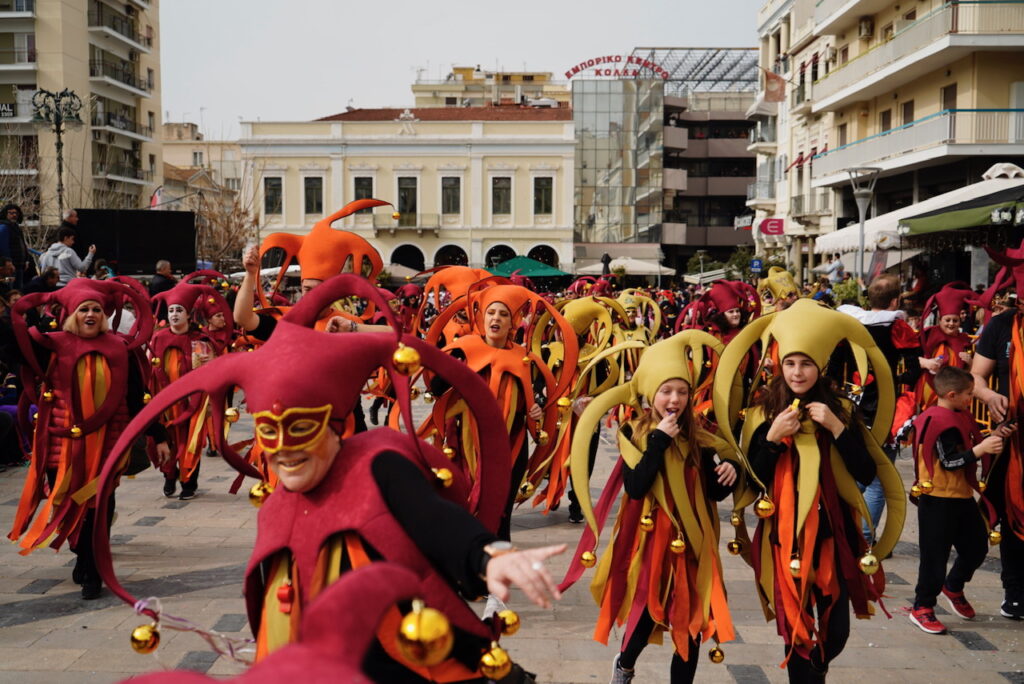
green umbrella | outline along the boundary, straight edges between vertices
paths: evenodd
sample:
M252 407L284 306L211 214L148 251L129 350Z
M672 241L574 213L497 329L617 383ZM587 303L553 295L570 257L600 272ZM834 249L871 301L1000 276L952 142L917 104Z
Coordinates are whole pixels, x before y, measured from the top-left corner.
M518 275L529 277L569 276L571 275L551 266L525 256L520 255L503 262L495 267L488 269L492 274L508 277L518 271Z
M899 224L902 233L913 235L958 229L986 227L993 225L1019 224L1024 217L1024 188L1019 186L991 193L906 219L902 219Z

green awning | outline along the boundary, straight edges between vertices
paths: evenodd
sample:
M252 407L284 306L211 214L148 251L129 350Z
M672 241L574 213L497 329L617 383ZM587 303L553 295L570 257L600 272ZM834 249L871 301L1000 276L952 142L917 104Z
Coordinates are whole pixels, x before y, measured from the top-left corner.
M528 257L520 255L503 262L495 267L488 269L492 274L509 277L518 271L518 275L529 277L542 277L565 276L571 275L558 269Z
M900 220L899 225L901 233L914 235L959 229L984 227L999 225L1013 224L1024 209L1024 188L1013 187L961 202L947 207ZM1001 220L994 220L994 212L1000 212L996 215Z

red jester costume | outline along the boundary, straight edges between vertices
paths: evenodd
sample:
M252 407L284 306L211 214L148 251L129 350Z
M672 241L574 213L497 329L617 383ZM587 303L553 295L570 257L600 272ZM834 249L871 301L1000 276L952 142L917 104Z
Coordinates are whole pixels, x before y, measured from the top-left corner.
M942 365L949 365L960 368L970 368L969 358L973 342L968 334L961 331L961 314L969 309L969 302L975 295L964 283L951 283L946 285L928 300L920 314L923 323L933 312L936 316L936 324L926 328L921 332L919 337L925 358L940 358ZM919 377L916 386L917 410L923 410L935 404L936 398L933 385L934 372L925 372Z

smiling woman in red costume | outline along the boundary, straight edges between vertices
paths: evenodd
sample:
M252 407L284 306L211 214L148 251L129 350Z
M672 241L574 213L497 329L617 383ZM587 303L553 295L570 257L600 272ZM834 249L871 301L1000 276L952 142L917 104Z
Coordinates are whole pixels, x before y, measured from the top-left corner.
M260 658L295 640L302 613L329 584L348 571L381 560L398 563L416 572L423 582L425 603L449 616L455 637L449 656L440 660L411 658L396 643L401 609L392 610L378 630L378 642L366 660L367 672L376 681L475 681L516 676L505 652L496 643L500 631L519 620L507 614L482 622L459 595L476 596L489 592L505 600L513 582L534 602L545 607L559 595L543 562L564 546L517 551L495 535L504 507L511 458L500 412L480 378L465 365L393 327L394 332L331 336L311 329L323 305L352 294L384 305L375 288L361 278L342 275L320 286L280 320L272 338L254 353L229 355L189 374L151 402L114 449L127 449L134 435L170 404L201 392L210 394L216 404L232 386L242 387L256 424L256 437L281 483L261 507L255 548L246 573L245 593ZM471 405L489 458L480 474L480 498L471 502L469 482L438 449L397 430L383 427L342 439L366 378L382 365L391 373L406 430L411 429L410 377L420 365L445 378ZM120 597L135 602L113 576L108 547L101 539L100 568ZM244 473L253 473L225 443L224 456ZM100 487L101 501L108 482L104 471Z
M133 351L147 340L154 324L145 299L132 289L117 282L74 279L58 292L24 295L14 307L12 320L23 357L24 417L31 402L38 405L35 431L28 427L25 434L33 434L31 464L9 539L18 541L24 555L46 544L58 550L66 540L78 557L72 577L82 586L82 598L93 599L100 595L100 579L94 563L92 537L95 516L97 475L114 453L110 450L131 415L142 409L145 391ZM127 300L133 303L137 318L129 335L122 335L109 330L109 321ZM26 326L25 314L39 305L51 307L55 330L45 332ZM158 453L167 456L169 451L163 431L158 424L148 433L157 443ZM121 456L107 468L115 478L127 467L127 456ZM113 509L113 497L106 502Z
M972 340L967 333L961 332L962 314L969 309L969 303L976 295L963 283L949 283L927 301L920 317L923 323L932 313L936 313L937 323L924 329L920 336L924 358L939 361L938 367L927 373L922 373L917 382L916 395L918 410L923 410L935 404L937 400L933 384L934 376L938 369L947 365L966 369L970 367L972 358L971 352Z

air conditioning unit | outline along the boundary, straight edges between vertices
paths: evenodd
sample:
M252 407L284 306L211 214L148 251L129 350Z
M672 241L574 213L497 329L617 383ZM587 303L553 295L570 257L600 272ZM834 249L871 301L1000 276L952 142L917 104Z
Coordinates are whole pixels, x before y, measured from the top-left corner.
M825 61L828 63L832 63L836 62L838 53L835 47L830 46L825 49Z
M865 17L860 19L858 26L858 37L861 39L869 39L873 37L874 33L874 25L872 17Z

